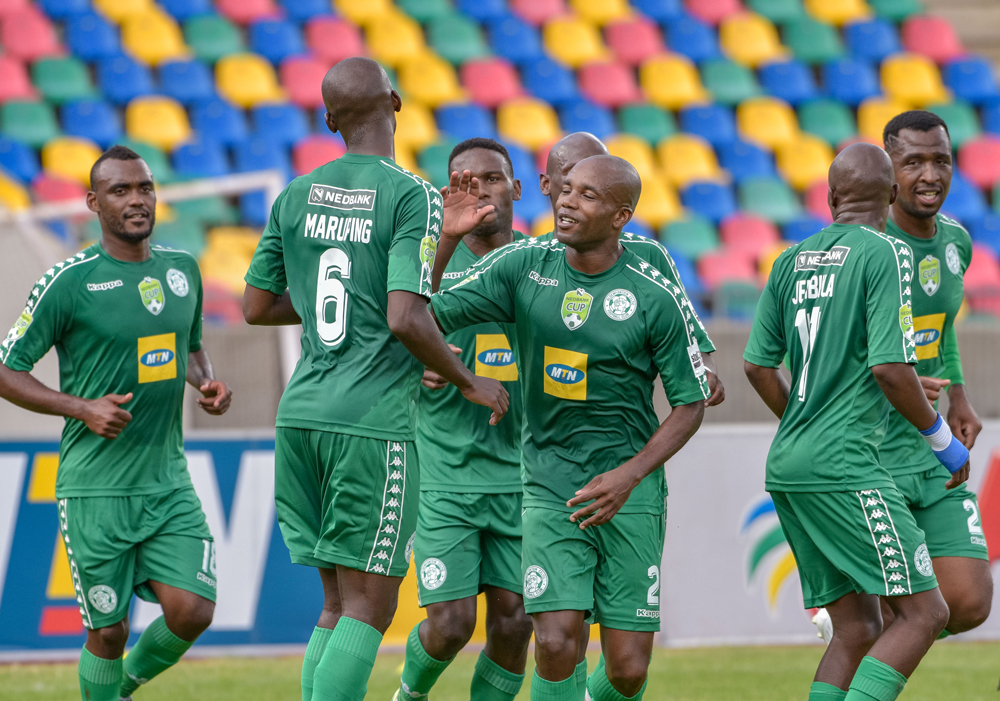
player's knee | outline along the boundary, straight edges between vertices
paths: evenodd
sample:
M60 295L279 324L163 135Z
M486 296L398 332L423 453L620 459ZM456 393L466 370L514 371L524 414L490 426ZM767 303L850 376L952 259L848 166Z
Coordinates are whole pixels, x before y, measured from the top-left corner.
M950 610L948 605L942 597L938 596L935 600L929 602L923 612L923 618L936 636L944 630L948 623L950 615Z
M535 630L535 644L537 649L543 657L553 660L563 660L571 658L575 662L578 651L578 641L564 629L555 627L549 629Z
M200 596L191 596L184 599L181 605L167 620L168 626L174 634L183 639L190 641L201 635L211 624L214 616L215 603Z
M988 596L981 592L971 592L959 599L948 602L950 613L946 629L951 633L956 634L973 629L983 624L991 614L992 596Z
M648 664L643 660L641 655L630 655L628 656L621 656L613 661L606 660L606 673L611 684L622 694L627 697L634 696L641 688L646 679L648 671Z
M882 634L883 628L881 617L868 617L858 620L834 625L834 638L839 642L853 649L869 650Z
M487 618L487 634L489 638L506 647L513 647L526 645L529 640L533 630L531 618L524 612L523 608L519 608L507 615Z
M129 636L129 628L127 619L124 619L118 623L91 631L88 637L96 637L99 645L103 651L112 654L121 654L125 647Z
M436 607L433 614L429 616L430 624L433 628L437 638L442 641L445 648L451 653L456 654L467 644L473 635L476 623L475 611L470 612L463 608L457 607Z

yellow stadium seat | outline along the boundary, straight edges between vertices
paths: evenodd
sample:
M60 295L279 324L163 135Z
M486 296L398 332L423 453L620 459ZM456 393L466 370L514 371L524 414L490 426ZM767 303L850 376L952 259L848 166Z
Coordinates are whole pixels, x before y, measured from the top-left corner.
M785 250L794 244L787 241L780 241L764 252L759 259L758 268L762 280L766 281L769 276L775 261Z
M662 177L654 177L643 180L641 195L635 211L635 217L650 226L656 228L681 217L683 211L675 189Z
M122 42L127 51L144 63L155 65L170 60L184 57L188 54L181 31L175 20L169 15L158 10L130 16L122 22Z
M423 32L419 24L408 16L398 13L391 13L374 19L368 24L366 34L368 47L372 58L395 68L405 59L415 57L427 51Z
M660 162L667 181L676 187L683 187L690 182L698 180L718 180L722 175L714 152L710 144L699 137L682 133L662 140L657 147ZM645 180L642 187L645 189Z
M2 173L0 173L0 209L6 209L12 211L20 211L26 209L30 206L30 197L26 189L12 179L7 177Z
M354 24L365 25L372 21L398 12L391 0L365 0L361 1L355 0L334 0L338 13Z
M163 150L169 151L191 137L191 131L186 112L181 104L170 98L155 96L135 98L128 105L126 111L126 130L130 139L152 144Z
M721 23L719 34L721 49L729 57L738 63L755 68L763 63L783 58L788 53L782 46L776 29L772 22L763 16L752 13L739 13L728 17Z
M414 100L434 109L443 103L463 100L464 96L454 69L452 65L437 55L428 51L414 57L405 59L400 63L398 71L400 87L405 97Z
M776 150L776 159L779 170L789 184L799 190L804 190L818 180L826 180L834 155L827 141L813 135L800 133L794 140L779 145Z
M626 18L631 14L628 0L571 0L570 5L575 12L585 19L603 26L610 22Z
M551 211L547 211L537 216L531 224L531 236L536 237L541 236L554 231L554 217Z
M805 7L808 13L822 22L839 26L848 22L864 19L872 14L865 0L805 0Z
M55 176L78 182L89 188L89 178L90 170L94 163L101 154L101 149L90 140L76 137L58 137L46 143L42 149L42 166L45 171Z
M284 99L284 95L280 88L272 65L259 55L247 53L229 55L220 59L216 65L216 84L222 96L241 107L248 108L262 102L280 101Z
M628 134L617 134L604 141L611 155L617 156L626 160L634 166L643 182L650 178L659 176L659 172L652 149L647 140Z
M402 110L396 114L397 126L395 136L395 143L407 150L420 150L433 143L437 140L438 134L436 124L432 113L424 106L411 101L404 104Z
M157 9L153 0L94 0L93 4L95 9L113 22L120 23L132 15L144 14Z
M663 55L654 57L644 62L640 70L640 82L648 100L660 107L673 110L677 110L694 103L711 101L710 95L703 87L697 68L688 58L678 55Z
M910 109L905 103L879 98L869 98L860 104L858 110L858 131L861 136L873 143L882 144L882 135L885 125L895 116Z
M243 277L259 240L259 234L252 229L244 227L215 227L208 232L206 246L198 263L206 281L222 285L230 289L234 294L241 295L246 286Z
M609 55L596 26L590 22L575 16L554 17L546 23L543 30L543 39L546 51L555 59L573 68L578 68L584 64L605 59Z
M898 54L884 59L881 69L881 81L883 90L888 98L917 107L949 101L949 95L942 82L938 68L929 58L916 54Z
M394 156L394 161L398 166L427 180L425 172L419 168L418 163L413 153L413 149L400 143L397 131L397 137Z
M498 131L502 137L533 151L560 138L560 129L557 117L552 107L546 102L532 98L516 98L503 103L499 108L497 114Z
M772 149L779 145L793 140L799 133L797 119L791 107L783 101L768 97L760 97L746 100L737 107L737 122L740 133L748 139Z

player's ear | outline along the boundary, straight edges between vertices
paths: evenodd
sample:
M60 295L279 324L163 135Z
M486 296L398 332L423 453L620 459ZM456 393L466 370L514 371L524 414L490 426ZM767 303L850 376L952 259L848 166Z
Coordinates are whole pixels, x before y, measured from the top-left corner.
M99 212L97 197L97 193L93 190L89 190L86 195L86 203L89 210L95 213Z
M632 218L633 214L633 210L627 205L623 205L618 208L612 220L613 229L620 230L624 228Z
M327 112L325 114L325 122L329 130L333 133L337 133L338 127L331 113Z
M899 183L894 183L891 189L890 194L889 201L889 205L892 205L896 200L898 196L899 188Z
M518 202L521 198L521 184L519 179L513 179L513 200Z
M831 214L835 216L835 211L837 206L836 201L837 203L836 193L832 187L828 187L828 195L827 200L828 204Z
M400 112L402 104L401 98L396 90L391 90L391 98L394 112Z
M539 175L539 186L541 191L544 196L549 196L551 191L551 183L550 179L548 175L544 173Z

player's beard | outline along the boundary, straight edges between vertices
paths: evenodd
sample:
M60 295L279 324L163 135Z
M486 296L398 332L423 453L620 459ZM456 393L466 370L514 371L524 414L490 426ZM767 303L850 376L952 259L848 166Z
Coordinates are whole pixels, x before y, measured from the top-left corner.
M155 222L155 211L150 211L149 214L148 226L145 230L137 232L131 232L126 229L123 218L112 221L105 221L109 233L123 242L130 244L134 244L139 243L147 239L151 236Z
M941 206L931 210L921 207L906 199L898 198L896 202L906 214L916 219L930 219L936 216ZM944 197L941 198L942 205L947 194L946 192Z

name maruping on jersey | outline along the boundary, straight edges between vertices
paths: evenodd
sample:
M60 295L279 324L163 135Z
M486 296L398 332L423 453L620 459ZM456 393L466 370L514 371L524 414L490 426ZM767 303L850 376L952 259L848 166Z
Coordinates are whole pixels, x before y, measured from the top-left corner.
M819 274L811 277L805 280L798 280L796 283L796 291L792 300L795 305L807 300L822 298L832 297L834 289L835 274Z
M123 280L117 280L101 283L88 283L87 286L88 291L104 291L109 290L123 286Z
M328 240L359 242L367 244L371 240L372 220L355 217L342 217L312 214L307 214L304 229L304 236L311 238L320 238Z
M796 255L795 266L795 271L814 270L822 266L842 266L846 260L850 248L843 246L835 246L828 251L804 251L800 252Z
M373 211L376 191L366 189L350 190L319 184L311 184L308 204L317 205L346 210L358 210Z

